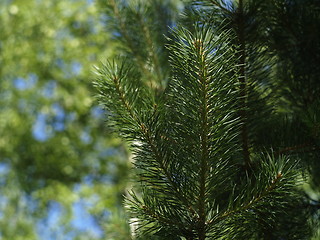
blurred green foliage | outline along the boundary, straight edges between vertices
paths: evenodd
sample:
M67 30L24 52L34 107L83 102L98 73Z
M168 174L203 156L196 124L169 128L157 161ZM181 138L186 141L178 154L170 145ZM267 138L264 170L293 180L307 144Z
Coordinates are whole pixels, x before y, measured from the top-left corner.
M98 234L83 227L77 228L72 221L77 213L73 205L80 201L85 201L88 206L84 209L94 216L97 227L101 222L101 231L105 230L111 212L119 208L125 186L128 167L127 152L122 144L105 126L104 113L95 101L92 89L92 66L101 60L113 54L114 47L110 40L110 35L104 31L105 24L102 20L102 15L92 1L80 0L74 1L26 0L0 1L0 160L0 239L42 239L40 232L45 228L48 236L54 239L82 239L101 239L105 232ZM51 218L50 213L55 202L62 208L55 227L43 222Z

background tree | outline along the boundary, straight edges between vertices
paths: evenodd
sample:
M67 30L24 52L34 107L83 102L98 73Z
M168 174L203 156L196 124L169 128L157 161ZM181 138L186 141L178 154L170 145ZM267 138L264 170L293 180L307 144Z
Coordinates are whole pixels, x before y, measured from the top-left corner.
M0 202L0 231L1 239L103 239L107 232L107 223L110 217L110 211L116 213L119 209L126 180L128 163L126 159L127 152L118 139L111 135L109 130L105 128L101 110L94 101L91 80L92 65L100 60L101 56L107 57L113 54L109 33L104 31L104 24L101 20L101 15L93 2L83 1L50 1L16 0L0 2L0 120L1 191Z

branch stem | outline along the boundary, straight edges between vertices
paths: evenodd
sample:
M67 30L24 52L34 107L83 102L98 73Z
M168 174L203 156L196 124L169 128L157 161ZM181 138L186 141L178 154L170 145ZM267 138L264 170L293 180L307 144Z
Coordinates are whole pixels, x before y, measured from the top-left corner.
M197 51L199 55L199 64L198 75L201 86L201 90L202 96L201 102L202 106L200 107L201 115L201 125L200 144L201 154L199 178L200 183L198 205L199 205L198 234L198 240L206 240L206 206L207 198L206 194L207 190L208 166L209 156L209 141L208 137L209 133L208 108L209 103L208 96L207 68L206 67L205 53L203 43L201 40L196 40L195 45Z
M305 143L298 145L287 147L276 152L275 155L280 155L289 153L295 153L295 151L299 151L300 150L302 152L306 152L306 150L310 150L308 152L310 151L320 149L316 147L312 143L308 142L306 143Z
M242 149L245 166L247 170L251 168L251 164L249 148L248 126L247 103L248 94L247 89L246 74L246 68L245 70L246 62L245 29L243 0L239 0L238 12L237 31L237 35L239 43L239 55L240 53L239 62L239 67L240 67L239 71L240 93L240 100L241 108L240 112L241 124L241 131Z

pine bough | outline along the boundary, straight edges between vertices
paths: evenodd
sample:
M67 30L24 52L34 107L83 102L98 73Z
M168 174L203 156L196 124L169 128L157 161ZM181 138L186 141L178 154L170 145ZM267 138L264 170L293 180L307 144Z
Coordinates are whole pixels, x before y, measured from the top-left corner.
M110 121L123 137L131 143L139 186L137 191L132 191L127 201L130 212L138 225L137 236L150 236L146 239L267 239L264 232L277 228L277 217L284 214L302 198L296 187L299 176L296 165L284 157L275 157L271 154L251 153L252 169L244 169L241 149L239 111L239 81L236 48L231 45L232 34L224 31L218 35L207 26L201 24L193 33L180 26L174 32L173 37L169 40L170 62L172 69L172 77L161 97L156 97L152 90L142 82L140 73L132 64L120 59L105 64L98 69L98 79L95 84L99 92L100 100L109 113Z

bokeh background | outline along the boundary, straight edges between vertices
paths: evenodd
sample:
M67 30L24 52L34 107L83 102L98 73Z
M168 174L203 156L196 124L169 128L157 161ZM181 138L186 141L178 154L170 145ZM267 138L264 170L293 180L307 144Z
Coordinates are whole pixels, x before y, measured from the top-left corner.
M104 112L95 99L95 91L93 90L94 66L100 62L112 56L116 47L111 38L111 34L106 29L107 20L98 3L93 1L81 0L54 1L50 0L0 0L0 182L0 240L67 239L121 239L121 231L125 237L128 230L121 206L128 168L127 149L120 140L106 128L106 120ZM112 235L111 229L117 232L117 236Z

